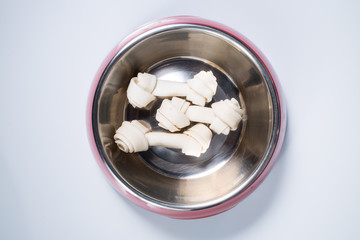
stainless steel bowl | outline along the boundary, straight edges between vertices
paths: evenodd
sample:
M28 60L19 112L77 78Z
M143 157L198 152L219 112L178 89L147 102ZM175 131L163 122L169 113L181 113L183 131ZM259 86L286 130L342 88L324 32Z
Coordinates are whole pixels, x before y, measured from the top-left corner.
M275 74L260 52L243 36L224 26L210 21L192 17L173 17L156 21L141 28L127 38L114 49L99 70L90 94L88 115L89 137L100 166L116 189L133 202L149 210L175 218L198 218L212 215L228 210L254 190L271 168L280 149L285 130L285 111ZM160 130L155 119L156 110L159 106L160 99L147 109L135 109L128 103L126 92L129 80L139 72L149 72L161 79L184 82L201 70L212 70L218 81L219 86L213 101L234 97L239 101L246 114L237 131L232 132L228 135L215 135L207 152L198 158L183 155L180 151L161 147L152 147L146 152L129 154L119 151L113 139L114 133L124 120L143 119L148 121L155 130Z

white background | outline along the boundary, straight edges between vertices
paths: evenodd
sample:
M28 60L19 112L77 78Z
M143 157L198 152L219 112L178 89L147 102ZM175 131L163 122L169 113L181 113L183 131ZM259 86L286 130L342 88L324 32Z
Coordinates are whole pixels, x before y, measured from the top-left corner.
M229 239L356 239L360 233L360 140L359 113L360 93L360 1L209 1L180 0L166 1L134 1L1 1L0 6L0 233L0 239ZM288 127L283 150L274 168L261 186L250 196L230 211L214 217L198 220L175 220L148 212L127 201L111 187L96 164L88 143L85 122L86 104L90 86L97 70L104 58L115 45L139 26L149 21L163 17L184 14L203 17L228 25L248 37L269 59L278 75L283 88L288 110Z

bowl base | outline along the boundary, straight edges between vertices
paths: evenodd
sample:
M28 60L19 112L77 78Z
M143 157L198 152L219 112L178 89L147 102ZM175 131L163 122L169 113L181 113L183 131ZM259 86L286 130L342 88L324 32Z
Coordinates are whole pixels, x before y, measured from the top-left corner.
M199 157L187 156L180 152L182 150L159 147L151 147L148 151L139 153L142 159L154 170L162 174L177 178L190 178L203 176L212 173L224 165L234 152L239 144L241 132L244 131L244 123L241 121L237 130L230 132L228 136L222 134L218 135L214 133L210 146L206 152ZM189 57L178 57L165 60L150 67L147 72L156 75L158 79L179 82L185 82L199 72L203 70L207 71L211 70L217 79L218 87L215 95L210 103L205 106L209 106L216 101L234 98L238 100L242 108L245 109L239 90L228 75L215 65L202 59L197 59ZM147 109L135 109L129 104L125 110L125 120L131 121L136 119L148 121L154 131L167 131L158 126L158 122L155 118L156 112L161 105L162 99L158 99ZM184 129L185 130L192 126L194 122L190 126Z

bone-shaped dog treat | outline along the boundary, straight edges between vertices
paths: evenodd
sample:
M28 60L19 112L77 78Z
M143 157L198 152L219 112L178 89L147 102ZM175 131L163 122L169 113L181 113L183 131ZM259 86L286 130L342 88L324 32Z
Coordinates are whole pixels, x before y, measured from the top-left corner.
M138 73L137 77L133 77L131 80L127 90L127 96L131 105L138 108L144 108L158 97L170 97L175 96L186 97L186 99L196 105L204 106L207 103L211 101L213 96L216 92L217 86L216 78L211 71L201 71L185 83L175 82L170 81L158 80L155 75L144 73Z
M212 104L211 107L191 106L187 101L173 96L172 100L164 99L159 109L157 110L156 119L159 122L159 126L172 132L178 131L182 128L190 125L190 121L210 124L210 127L215 133L228 135L230 130L233 131L237 129L238 125L242 118L243 111L240 106L237 100L233 98L229 101L228 99L219 101Z
M130 153L144 151L148 150L149 146L158 146L181 149L184 154L198 157L208 149L212 138L212 132L208 127L202 124L197 124L190 128L182 134L178 133L152 132L149 124L145 121L133 120L132 122L124 121L120 127L116 130L116 134L114 136L115 142L120 149L125 152Z

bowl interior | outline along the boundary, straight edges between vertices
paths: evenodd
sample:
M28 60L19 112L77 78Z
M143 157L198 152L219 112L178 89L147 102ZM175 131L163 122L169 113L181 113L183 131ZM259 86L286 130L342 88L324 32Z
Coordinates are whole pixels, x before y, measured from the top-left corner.
M177 24L157 28L142 34L123 47L110 62L101 77L94 96L92 117L95 140L102 159L116 178L134 195L152 204L175 209L195 209L204 208L218 204L240 193L252 183L265 167L271 155L277 139L279 115L276 93L271 77L260 59L245 45L241 41L217 29L197 24ZM198 158L185 156L181 151L159 147L152 147L146 152L130 154L123 153L117 147L113 139L115 131L124 120L143 119L149 122L155 131L163 131L157 125L155 118L156 110L160 104L160 99L146 109L135 109L128 104L126 92L130 79L139 72L149 72L154 74L160 79L184 82L201 70L212 70L218 81L219 86L213 101L234 97L239 101L246 114L238 129L227 135L214 135L210 148Z

